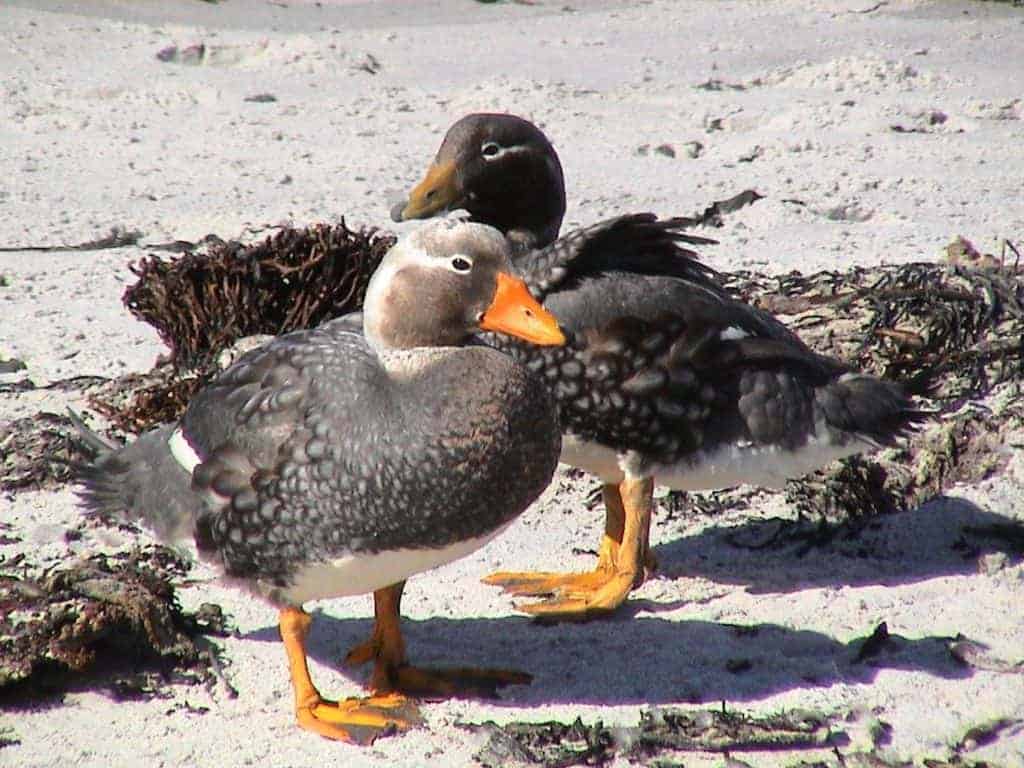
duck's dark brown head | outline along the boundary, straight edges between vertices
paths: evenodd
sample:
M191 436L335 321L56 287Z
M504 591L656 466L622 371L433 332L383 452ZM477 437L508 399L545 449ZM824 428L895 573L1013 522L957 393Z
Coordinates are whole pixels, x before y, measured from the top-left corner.
M544 247L556 238L565 212L566 203L562 168L554 148L541 130L525 119L507 114L476 113L465 116L449 129L425 177L410 193L408 199L397 204L390 213L395 221L426 218L457 209L465 209L474 220L497 228L507 236L518 251Z

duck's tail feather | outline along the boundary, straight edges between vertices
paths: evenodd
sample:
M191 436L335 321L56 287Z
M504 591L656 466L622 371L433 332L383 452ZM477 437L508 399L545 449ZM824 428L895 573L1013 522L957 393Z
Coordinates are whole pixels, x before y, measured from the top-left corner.
M108 519L141 523L151 529L161 540L174 541L192 533L194 512L201 508L201 498L191 487L191 475L180 466L167 446L175 425L161 427L144 434L133 442L121 447L115 446L88 428L77 414L72 413L71 417L84 447L94 457L91 462L77 466L80 485L78 495L88 514Z
M816 401L829 427L850 434L856 435L878 446L893 445L897 440L915 432L923 422L934 417L934 413L917 407L900 383L883 380L867 374L847 373L818 391Z

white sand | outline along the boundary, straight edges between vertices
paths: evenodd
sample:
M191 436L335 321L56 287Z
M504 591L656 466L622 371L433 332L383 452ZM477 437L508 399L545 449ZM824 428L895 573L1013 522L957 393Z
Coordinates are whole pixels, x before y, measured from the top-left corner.
M0 6L0 246L76 243L104 236L113 225L142 229L147 243L206 235L258 237L275 224L334 220L388 227L388 202L420 177L448 124L469 110L506 110L540 122L559 148L569 183L568 227L629 210L686 215L751 186L769 197L730 218L705 258L721 269L802 270L931 259L958 233L985 249L1024 235L1024 12L1001 3L889 1L868 14L874 0L742 2L540 0L536 5L445 0L430 2L51 2L25 0ZM595 547L602 513L581 507L591 483L563 479L499 540L471 558L411 581L404 605L414 661L512 665L535 673L533 686L508 690L501 701L426 704L427 727L362 750L310 736L294 727L287 675L271 608L213 583L181 589L186 606L217 601L233 618L241 634L222 643L238 698L179 685L170 699L114 704L100 693L74 692L59 707L0 714L22 743L0 750L0 764L24 766L219 765L465 765L483 742L457 723L576 717L633 725L644 706L701 703L763 713L793 707L852 713L845 752L868 748L868 713L892 725L888 757L946 757L968 728L998 717L1024 717L1024 677L957 667L940 639L961 632L1007 660L1024 658L1024 570L1018 561L985 569L952 548L965 525L1023 517L1024 461L1018 451L1002 474L924 508L884 519L867 536L869 557L841 552L746 551L728 545L721 528L788 511L777 494L725 519L659 519L653 535L664 569L615 620L586 626L538 627L511 612L510 601L477 579L495 567L588 568L593 558L568 552ZM119 301L141 247L91 253L0 253L0 357L23 358L33 381L148 370L162 348L152 329L134 321ZM69 546L62 535L79 520L70 490L0 497L0 519L12 523L25 542L0 548L5 556L27 548L43 563L132 542L102 529ZM362 675L336 669L341 654L370 630L369 597L318 604L312 647L315 677L326 694L356 695ZM0 397L0 420L83 403L53 390ZM1024 766L1024 733L1018 728L965 757ZM902 641L868 664L852 664L855 643L883 620ZM205 44L205 63L160 62L159 50ZM744 755L755 766L832 756L824 752ZM730 658L751 658L752 670L734 675L724 668ZM686 755L685 765L722 765L720 755ZM746 88L711 91L694 87L711 79ZM676 158L637 148L672 143ZM734 624L759 626L755 636L736 634ZM359 68L370 56L380 64L376 75ZM277 97L268 104L244 100L262 92ZM697 160L684 150L694 140L704 146ZM894 133L893 124L928 133Z

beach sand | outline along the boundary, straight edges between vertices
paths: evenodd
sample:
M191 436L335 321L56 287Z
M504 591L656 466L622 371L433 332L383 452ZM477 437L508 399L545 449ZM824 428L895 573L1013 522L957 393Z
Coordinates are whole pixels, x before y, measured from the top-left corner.
M748 188L766 198L730 216L701 257L718 269L776 273L935 260L957 234L998 255L1000 241L1024 236L1024 9L1004 3L846 0L740 2L540 0L534 3L424 2L58 2L14 0L0 7L0 247L87 243L119 227L144 233L139 246L90 252L0 252L0 357L21 359L27 370L0 376L0 383L147 371L165 350L153 329L134 320L120 301L134 261L152 244L207 235L256 241L281 225L336 221L406 231L388 220L389 204L421 177L448 125L468 111L510 111L537 121L555 143L565 168L569 201L566 229L632 210L684 216ZM583 504L597 481L560 472L550 490L501 537L471 557L410 581L403 606L413 661L514 667L534 673L533 685L506 689L499 700L424 703L425 727L360 748L323 740L297 729L274 609L218 582L201 566L178 591L186 609L214 601L229 615L238 633L219 640L235 699L224 688L169 684L160 697L121 702L83 686L55 702L0 712L19 743L0 748L0 764L14 766L457 766L470 764L487 737L460 724L575 718L631 727L648 707L723 708L756 715L798 708L838 715L841 754L871 750L891 761L962 758L1024 767L1024 729L1010 724L986 744L959 746L970 729L1002 718L1024 720L1024 676L959 665L949 653L948 639L961 633L1010 663L1024 659L1024 565L984 540L962 548L965 527L1024 520L1024 454L1017 448L997 475L906 512L881 517L854 541L796 556L794 548L739 549L728 534L756 527L765 516L793 517L780 493L758 493L749 507L717 515L657 514L652 537L662 568L613 619L584 625L538 626L513 611L510 599L478 581L494 568L588 569L603 517ZM26 554L42 568L97 551L122 551L149 537L81 524L71 487L0 495L0 519L9 525L0 557ZM366 673L341 668L341 657L371 629L371 599L365 597L317 603L310 649L314 678L326 695L358 696ZM88 406L80 393L41 388L0 394L0 421ZM829 748L733 754L756 767L838 758ZM894 639L881 654L858 663L859 644L883 620ZM675 757L687 766L722 766L722 755L694 752Z

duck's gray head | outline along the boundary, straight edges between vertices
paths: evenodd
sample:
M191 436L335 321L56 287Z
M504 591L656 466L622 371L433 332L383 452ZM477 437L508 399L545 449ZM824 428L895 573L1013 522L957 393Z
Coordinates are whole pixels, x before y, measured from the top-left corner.
M473 220L491 225L505 233L517 248L523 250L545 246L556 238L566 207L563 173L557 154L545 134L528 120L509 114L476 113L463 117L449 129L425 177L391 213L395 221L426 218L460 208L469 212Z
M480 330L506 333L540 345L563 344L565 339L554 317L532 298L522 281L513 276L508 243L500 232L488 226L454 219L433 222L403 237L387 254L370 280L364 304L364 332L369 342L378 349L402 349L415 347L459 345Z

